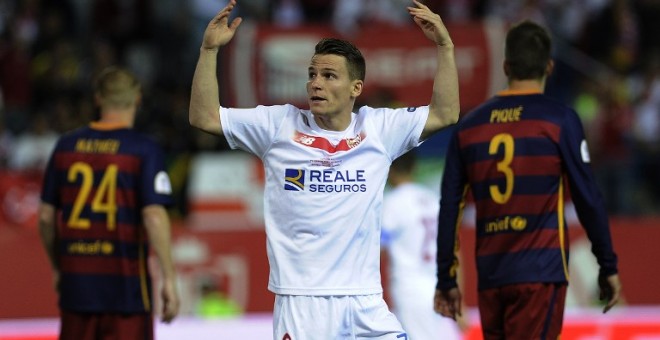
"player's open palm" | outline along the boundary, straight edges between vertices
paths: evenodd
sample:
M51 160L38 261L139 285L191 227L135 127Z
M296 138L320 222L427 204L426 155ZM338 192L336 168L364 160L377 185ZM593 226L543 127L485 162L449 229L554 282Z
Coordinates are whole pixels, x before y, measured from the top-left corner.
M233 20L229 24L229 17L236 4L236 0L231 0L222 10L218 12L214 18L209 23L204 33L202 48L208 50L216 50L221 46L226 45L233 37L242 20L240 17Z
M417 7L408 7L408 11L412 15L415 22L423 31L426 37L433 41L440 46L448 46L453 44L447 29L439 15L433 12L425 5L416 0L413 1Z

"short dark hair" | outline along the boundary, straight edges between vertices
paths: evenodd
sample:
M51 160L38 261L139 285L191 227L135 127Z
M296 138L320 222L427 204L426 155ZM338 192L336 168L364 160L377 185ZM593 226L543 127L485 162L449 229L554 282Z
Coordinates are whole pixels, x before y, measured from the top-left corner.
M365 60L362 54L356 46L349 42L344 40L333 38L324 38L318 42L315 48L315 55L335 55L342 56L346 59L349 75L352 80L358 79L364 81L366 74L366 65Z
M545 74L546 68L551 56L551 39L546 29L530 20L525 20L516 24L509 29L506 37L505 58L505 62L508 66L509 72L509 78L519 80L541 79Z

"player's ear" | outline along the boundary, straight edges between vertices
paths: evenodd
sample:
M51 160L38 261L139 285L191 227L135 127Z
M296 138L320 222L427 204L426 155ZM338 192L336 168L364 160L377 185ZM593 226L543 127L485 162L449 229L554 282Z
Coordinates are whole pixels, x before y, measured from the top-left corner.
M363 81L358 79L352 81L352 89L351 94L353 98L358 97L361 93L363 89Z
M102 99L100 95L98 94L94 94L94 103L96 107L101 107L102 103Z
M551 58L551 60L549 60L546 66L545 74L546 76L550 76L552 73L554 69L554 62Z
M507 61L505 60L503 63L503 69L505 76L509 77L510 73L510 67Z

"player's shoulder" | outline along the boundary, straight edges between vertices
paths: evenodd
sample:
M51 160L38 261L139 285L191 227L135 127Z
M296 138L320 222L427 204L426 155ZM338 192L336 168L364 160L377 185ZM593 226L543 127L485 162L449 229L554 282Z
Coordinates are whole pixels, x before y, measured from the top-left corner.
M493 112L497 110L521 110L523 119L543 120L560 125L567 120L571 120L577 118L577 113L570 107L561 101L545 94L540 93L536 94L516 95L497 95L477 106L464 115L460 117L457 127L461 130L483 124L490 123Z

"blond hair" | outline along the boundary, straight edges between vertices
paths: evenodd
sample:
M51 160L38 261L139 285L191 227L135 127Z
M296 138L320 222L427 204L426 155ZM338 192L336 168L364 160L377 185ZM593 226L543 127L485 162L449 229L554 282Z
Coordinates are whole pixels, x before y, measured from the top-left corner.
M99 101L99 105L103 107L128 108L136 104L141 92L141 86L139 81L135 75L128 70L115 66L104 69L96 78L95 83L95 95Z

